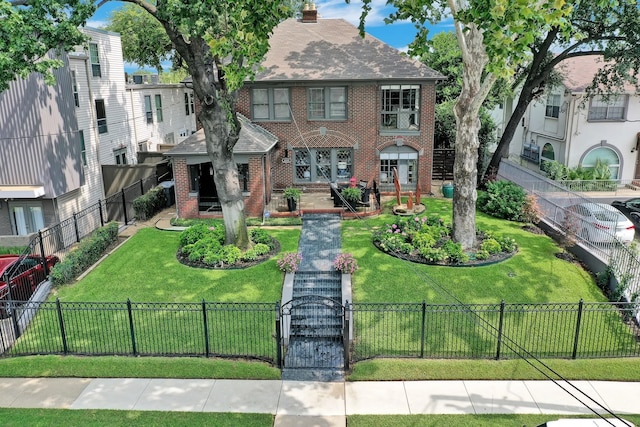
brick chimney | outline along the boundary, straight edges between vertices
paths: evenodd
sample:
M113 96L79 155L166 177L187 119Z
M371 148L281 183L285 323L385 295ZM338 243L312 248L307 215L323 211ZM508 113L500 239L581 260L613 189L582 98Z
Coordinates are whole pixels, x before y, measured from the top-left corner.
M304 8L302 12L302 22L305 23L316 23L317 21L317 11L315 3L305 3Z

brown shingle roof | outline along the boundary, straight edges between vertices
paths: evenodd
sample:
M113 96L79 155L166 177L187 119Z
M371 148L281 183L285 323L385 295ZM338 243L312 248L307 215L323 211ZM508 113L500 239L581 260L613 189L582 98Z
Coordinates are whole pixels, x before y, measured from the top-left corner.
M557 70L563 75L563 83L570 91L579 93L584 92L587 87L591 84L596 73L607 64L601 55L588 55L569 58L564 60L557 66ZM633 86L629 84L625 84L625 89L630 92L634 92Z
M246 117L238 113L238 118L242 126L238 141L233 149L234 154L245 154L266 153L272 149L277 142L278 138L260 126L250 122ZM204 130L202 129L196 132L164 154L170 156L201 155L207 154Z
M270 49L255 80L259 82L296 81L379 80L391 79L408 80L437 80L445 78L441 74L419 62L410 58L396 49L367 34L364 38L360 37L358 29L343 19L319 19L314 23L305 23L295 19L288 19L280 24L275 30L270 40Z

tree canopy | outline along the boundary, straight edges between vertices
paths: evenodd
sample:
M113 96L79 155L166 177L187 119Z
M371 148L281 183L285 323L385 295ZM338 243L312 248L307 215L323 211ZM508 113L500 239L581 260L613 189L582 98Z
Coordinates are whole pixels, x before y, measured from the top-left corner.
M128 62L135 63L142 67L147 66L155 68L159 74L163 72L162 61L173 60L173 47L170 40L160 22L139 6L134 4L125 4L123 7L112 12L106 29L121 34L123 59Z
M530 44L554 27L563 34L567 32L568 23L565 18L571 12L571 5L562 0L544 0L536 2L499 0L388 0L387 3L397 9L388 17L387 22L406 21L413 23L416 29L416 37L409 47L409 55L420 56L429 51L428 34L428 24L439 22L449 13L453 18L463 66L461 91L455 102L456 134L454 173L455 190L453 204L453 238L465 249L475 246L475 203L477 198L476 185L480 124L479 115L480 109L496 80L513 76L518 66L527 61L530 55ZM362 32L368 14L371 9L371 0L364 0L360 27Z
M489 169L497 169L502 158L508 154L509 145L519 123L531 101L543 93L546 87L552 86L558 78L554 71L563 60L573 57L591 55L601 55L606 63L596 75L591 85L587 90L587 94L624 92L625 82L638 86L637 77L640 67L640 12L636 0L592 0L590 1L573 1L566 4L570 8L565 19L560 22L552 21L544 27L545 31L534 33L535 37L529 40L528 47L530 54L521 65L520 74L514 85L520 86L518 101L506 126L497 148L490 162Z
M9 88L9 83L17 78L25 78L32 72L41 73L49 84L54 82L53 69L61 66L62 62L57 56L50 54L52 50L60 52L69 51L84 42L85 38L79 29L95 11L93 3L80 0L46 1L34 1L24 0L14 1L0 0L0 92Z

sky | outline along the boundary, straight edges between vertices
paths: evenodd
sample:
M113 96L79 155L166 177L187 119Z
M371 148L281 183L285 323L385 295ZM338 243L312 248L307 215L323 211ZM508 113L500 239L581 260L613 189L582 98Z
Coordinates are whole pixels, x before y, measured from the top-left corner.
M367 19L365 28L366 32L391 46L404 51L415 36L415 29L412 24L407 22L388 25L384 23L384 19L393 10L386 5L386 0L371 0L372 9ZM354 25L358 26L361 13L362 2L358 0L351 0L350 4L346 4L345 0L315 0L319 18L342 18ZM87 26L99 28L106 25L113 10L119 9L124 3L116 1L112 1L99 8L95 15L88 21ZM453 31L453 25L451 20L447 20L436 26L429 28L431 37L441 31ZM139 68L134 64L125 64L125 71L132 72Z

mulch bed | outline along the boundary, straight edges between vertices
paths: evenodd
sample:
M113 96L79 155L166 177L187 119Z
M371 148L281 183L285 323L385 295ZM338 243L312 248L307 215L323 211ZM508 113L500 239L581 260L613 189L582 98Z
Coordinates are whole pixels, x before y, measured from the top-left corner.
M280 242L272 238L271 239L271 246L273 246L272 250L266 254L259 257L255 260L251 261L243 261L241 260L232 265L211 265L200 261L196 262L189 260L187 256L186 257L179 248L176 257L179 262L185 265L196 268L200 268L218 270L228 270L249 268L262 263L279 253L280 249Z
M471 259L465 263L453 264L446 262L432 262L416 253L406 254L402 253L398 254L384 251L379 245L378 242L373 242L374 246L386 254L394 257L416 263L431 265L454 267L463 267L482 266L494 264L508 259L518 252L508 253L504 253L492 254L488 259L480 260Z

